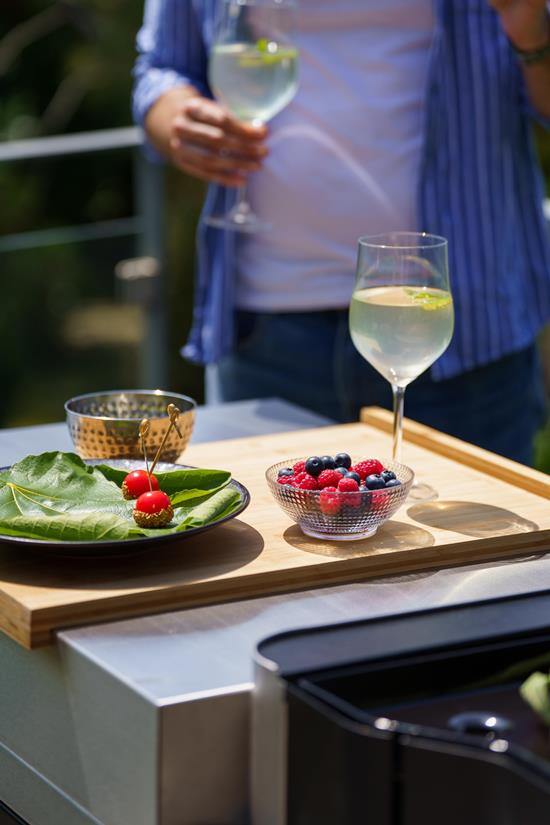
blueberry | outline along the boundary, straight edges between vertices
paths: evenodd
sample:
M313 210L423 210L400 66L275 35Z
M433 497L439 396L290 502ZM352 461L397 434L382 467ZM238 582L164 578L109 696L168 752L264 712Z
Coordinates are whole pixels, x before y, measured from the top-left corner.
M341 467L348 469L350 468L352 463L351 458L348 454L344 453L340 453L335 456L334 460L337 469Z
M336 472L338 472L343 476L347 476L348 474L348 472L346 468L342 466L337 466L336 468Z
M332 470L336 468L336 464L334 458L331 456L326 455L321 457L321 461L323 462L324 468L325 469L327 469Z
M278 472L278 477L288 477L294 475L294 473L292 469L287 467L288 468L281 468Z
M394 479L389 479L385 484L386 489L387 488L391 488L401 486L401 482L396 478L392 478Z
M366 487L370 490L374 490L381 489L385 487L385 482L381 476L377 474L371 474L365 479L365 483Z
M343 477L354 479L359 485L361 482L361 478L357 472L352 471L350 472L346 472L345 476Z
M324 464L322 459L317 456L312 456L307 459L305 465L305 469L308 474L312 476L316 477L325 469Z
M394 472L390 470L385 470L380 474L386 483L387 482L396 479L396 476Z
M360 484L359 489L360 492L367 492L368 490L368 489L364 484Z

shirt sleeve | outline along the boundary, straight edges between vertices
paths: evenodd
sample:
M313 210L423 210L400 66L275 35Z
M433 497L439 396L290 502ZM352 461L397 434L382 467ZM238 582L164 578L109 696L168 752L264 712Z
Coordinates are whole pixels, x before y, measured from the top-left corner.
M210 95L206 71L207 63L205 46L192 0L146 0L143 25L137 36L137 47L138 55L133 72L134 80L132 100L132 109L135 122L142 127L148 110L163 93L174 87L191 84L205 95Z

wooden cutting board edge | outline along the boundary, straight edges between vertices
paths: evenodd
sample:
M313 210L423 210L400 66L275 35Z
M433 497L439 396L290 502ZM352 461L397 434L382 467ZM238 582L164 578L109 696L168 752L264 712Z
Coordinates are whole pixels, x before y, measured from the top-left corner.
M543 498L550 499L550 475L511 460L409 419L404 418L403 423L405 440L444 456L464 465L504 481ZM391 412L379 407L366 407L361 410L360 421L388 433L392 432L393 420Z
M223 603L298 591L303 589L310 590L368 580L423 571L485 563L496 560L505 561L528 553L529 557L550 552L550 529L521 535L513 534L489 539L468 540L441 548L434 546L416 549L412 558L408 548L392 553L392 557L362 556L316 566L312 569L318 577L315 583L311 583L312 567L298 568L272 576L264 587L257 581L263 579L262 573L233 578L229 584L226 580L199 582L166 591L153 591L138 594L139 604L134 604L131 596L113 597L79 605L79 621L74 623L74 606L37 609L23 631L15 626L16 636L6 627L1 628L29 650L51 644L57 631L84 625L124 620L144 615L143 608L147 607L146 615L182 610L219 603L218 595L223 594ZM50 612L55 614L56 627L52 630L48 620ZM182 596L186 603L182 607Z

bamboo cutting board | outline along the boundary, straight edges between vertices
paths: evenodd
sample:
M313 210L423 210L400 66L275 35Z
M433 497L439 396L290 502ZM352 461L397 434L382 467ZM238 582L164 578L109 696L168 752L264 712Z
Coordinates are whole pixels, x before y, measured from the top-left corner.
M264 478L265 468L276 461L313 454L350 453L354 459L370 456L384 459L390 455L391 415L374 407L364 410L361 423L190 446L182 458L190 465L226 468L251 491L252 503L240 518L197 536L114 559L67 559L47 554L28 554L0 542L0 629L29 649L52 642L52 632L66 627L307 588L337 584L391 574L505 558L550 550L550 477L474 447L413 422L405 421L404 462L440 492L437 501L407 503L372 538L355 542L329 542L306 538L273 500Z

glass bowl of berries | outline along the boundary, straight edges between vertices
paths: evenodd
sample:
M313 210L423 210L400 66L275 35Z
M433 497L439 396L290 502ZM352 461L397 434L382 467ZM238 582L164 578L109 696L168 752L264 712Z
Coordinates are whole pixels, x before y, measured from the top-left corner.
M113 390L82 395L69 399L65 404L67 425L76 451L82 459L103 458L141 459L143 455L143 446L140 439L139 423L145 418L149 421L147 448L151 457L161 448L158 460L174 463L187 446L193 429L196 404L193 398L177 393L158 390ZM167 409L168 405L173 405L178 411L177 427L172 427L165 440L169 419Z
M412 485L414 474L410 468L397 462L366 458L353 463L348 453L340 453L334 456L313 456L288 460L272 465L266 472L267 483L278 504L300 527L305 534L317 538L335 540L356 540L372 536L381 524L388 520L405 501Z

